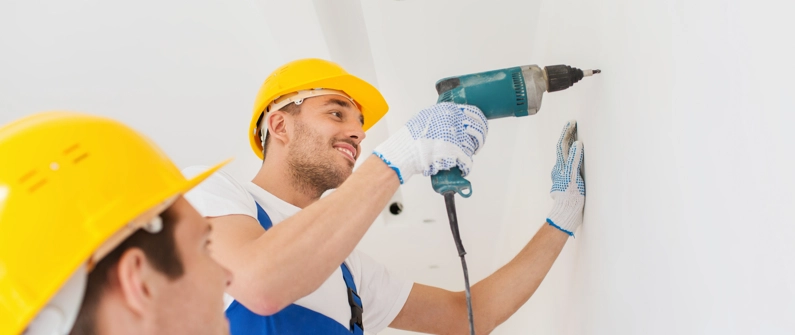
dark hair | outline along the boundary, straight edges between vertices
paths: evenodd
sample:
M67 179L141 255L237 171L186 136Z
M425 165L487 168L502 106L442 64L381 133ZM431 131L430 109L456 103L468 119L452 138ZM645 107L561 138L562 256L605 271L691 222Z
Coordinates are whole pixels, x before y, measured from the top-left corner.
M297 115L301 110L301 106L294 103L291 103L279 109L279 111L283 111L291 115ZM268 144L269 144L270 140L269 132L266 134L263 149L263 162L264 162ZM264 126L268 126L262 124L264 113L263 113L258 122L260 129Z
M183 275L184 270L175 239L175 232L177 217L171 207L160 215L163 221L163 229L159 232L154 234L140 229L134 233L96 264L95 268L89 273L85 292L80 311L70 334L75 335L91 335L96 334L97 309L103 294L110 282L110 274L115 270L120 258L127 250L135 248L142 250L148 261L152 263L155 269L172 280L177 279Z

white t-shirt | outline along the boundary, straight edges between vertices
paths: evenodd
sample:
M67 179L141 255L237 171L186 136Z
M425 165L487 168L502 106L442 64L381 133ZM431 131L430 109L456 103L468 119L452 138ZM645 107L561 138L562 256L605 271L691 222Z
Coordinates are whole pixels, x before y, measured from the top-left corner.
M185 195L186 199L205 217L214 217L237 214L248 215L257 220L256 202L260 204L275 225L300 211L299 208L280 199L251 182L241 183L222 171L218 171ZM369 333L376 333L388 327L403 307L414 284L394 275L384 266L358 250L355 250L344 260L352 275L364 308L363 317L364 329ZM338 322L347 328L351 317L346 288L341 269L337 268L331 275L317 290L294 303L322 314ZM195 166L182 170L186 176L192 176L204 171L209 167ZM227 295L225 299L228 307L233 298Z

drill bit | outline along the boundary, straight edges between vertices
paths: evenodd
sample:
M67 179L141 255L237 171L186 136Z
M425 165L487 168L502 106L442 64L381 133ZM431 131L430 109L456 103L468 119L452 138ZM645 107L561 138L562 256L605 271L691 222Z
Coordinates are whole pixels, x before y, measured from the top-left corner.
M597 69L593 70L584 70L583 72L583 76L586 77L591 76L595 74L601 73L601 70Z

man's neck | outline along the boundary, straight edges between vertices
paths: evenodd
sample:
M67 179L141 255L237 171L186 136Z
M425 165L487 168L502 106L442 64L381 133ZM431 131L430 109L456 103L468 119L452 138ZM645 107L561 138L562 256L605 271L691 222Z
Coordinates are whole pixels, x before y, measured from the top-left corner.
M287 164L276 164L277 159L268 159L261 167L257 174L252 181L253 183L282 200L291 204L299 208L304 208L317 201L322 193L318 194L318 192L313 190L308 190L304 187L300 187L301 183L295 180L293 175L287 170Z
M147 330L140 317L134 315L123 305L119 299L105 299L101 303L96 312L95 330L97 334L103 335L108 334L119 334L123 335L146 334Z

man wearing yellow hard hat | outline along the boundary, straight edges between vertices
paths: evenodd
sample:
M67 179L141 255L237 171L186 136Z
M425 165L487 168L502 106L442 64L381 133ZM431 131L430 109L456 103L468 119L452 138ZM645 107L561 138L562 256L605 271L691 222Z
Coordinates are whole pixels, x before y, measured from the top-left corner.
M486 118L476 107L443 103L422 110L378 147L352 172L366 130L383 117L389 108L378 90L332 62L316 59L304 59L291 62L275 70L265 81L257 96L247 135L254 153L264 160L259 171L251 182L238 182L223 172L213 175L185 196L212 225L217 260L232 271L236 280L227 290L227 313L232 334L349 334L376 333L388 327L431 333L465 333L468 326L465 295L406 281L354 248L400 185L416 174L429 175L458 166L465 175L470 172L474 155L485 143L488 127ZM488 332L515 312L530 296L546 273L569 235L554 228L545 228L538 232L541 237L506 267L473 287L477 295L473 303L480 334ZM337 190L321 199L321 194L330 189ZM197 168L187 168L185 174L194 174Z
M222 293L232 280L231 274L212 259L208 251L210 224L181 196L219 168L220 164L188 180L154 143L126 126L106 118L67 112L49 112L30 116L0 127L0 289L0 334L52 335L73 334L227 334L230 328L223 314Z
M254 151L264 162L252 182L242 183L221 172L208 179L185 196L212 223L217 260L232 271L236 280L227 290L228 315L232 334L362 334L363 328L374 333L389 326L402 309L412 291L413 283L394 276L384 266L353 249L401 184L416 174L430 175L456 166L469 174L473 155L484 145L488 122L476 107L442 103L422 111L410 120L408 124L382 144L352 173L366 130L384 116L388 109L386 101L374 86L348 73L339 65L321 59L304 59L291 62L275 70L265 81L257 96L247 136ZM321 194L330 189L337 190L320 200ZM182 172L194 174L194 167Z

